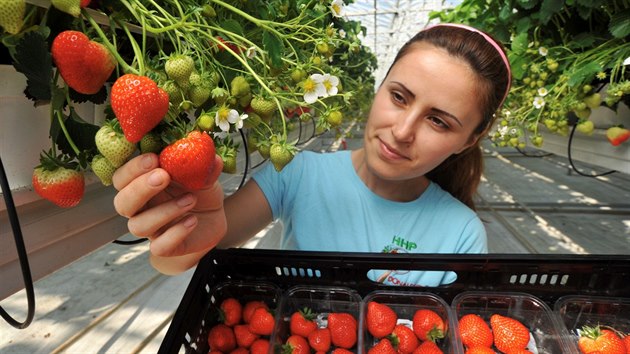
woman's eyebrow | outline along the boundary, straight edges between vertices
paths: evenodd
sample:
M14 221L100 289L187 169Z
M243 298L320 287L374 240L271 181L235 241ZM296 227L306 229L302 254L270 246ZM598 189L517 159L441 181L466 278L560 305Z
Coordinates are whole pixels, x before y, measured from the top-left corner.
M432 111L434 111L451 119L455 121L459 126L463 127L463 125L459 119L454 115L450 113L440 109L433 107L432 106ZM404 92L414 98L417 96L407 88L403 83L396 81L391 81L392 84L396 84L401 90L406 91Z

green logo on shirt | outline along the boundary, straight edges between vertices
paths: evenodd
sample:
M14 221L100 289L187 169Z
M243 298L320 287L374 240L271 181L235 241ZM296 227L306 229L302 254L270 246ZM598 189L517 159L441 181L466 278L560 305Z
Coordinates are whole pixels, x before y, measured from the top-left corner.
M393 244L399 247L408 251L413 250L417 248L417 244L414 242L408 241L401 237L395 235L392 240L392 244Z

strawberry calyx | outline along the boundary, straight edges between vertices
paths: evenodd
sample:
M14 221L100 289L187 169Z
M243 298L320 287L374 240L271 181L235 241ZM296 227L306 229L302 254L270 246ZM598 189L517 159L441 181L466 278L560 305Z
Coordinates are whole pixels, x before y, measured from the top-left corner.
M42 151L40 154L40 164L35 168L42 168L48 171L54 171L59 168L63 168L75 170L79 171L79 165L72 157L63 154L55 155L52 149L46 151Z
M435 325L432 329L427 332L427 340L429 340L435 342L439 339L441 339L445 337L444 331L436 326Z

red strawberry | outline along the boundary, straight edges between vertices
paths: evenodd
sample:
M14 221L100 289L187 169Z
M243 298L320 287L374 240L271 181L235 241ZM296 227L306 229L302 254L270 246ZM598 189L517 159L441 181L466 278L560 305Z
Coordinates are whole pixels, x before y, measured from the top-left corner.
M215 147L212 139L207 133L198 131L191 131L187 136L172 143L162 150L159 156L159 165L170 174L173 180L192 190L200 189L211 182L209 179L213 172L215 157Z
M478 346L491 347L494 340L490 327L483 318L476 314L466 314L460 318L458 325L459 329L459 334L465 347L474 347Z
M83 173L71 168L64 167L55 163L48 155L42 155L41 164L34 169L32 177L32 185L37 194L43 198L50 201L60 207L65 208L74 207L81 201L85 188L85 182Z
M443 352L435 342L428 340L430 341L425 341L420 344L412 354L443 354ZM491 354L494 354L493 350Z
M624 345L625 343L627 353L630 353L630 334L628 334L623 337Z
M397 324L394 328L390 337L392 342L396 348L399 354L410 354L418 347L420 343L417 337L414 332L411 328L401 324Z
M310 347L316 351L321 352L328 352L331 346L331 334L329 328L317 328L309 334L307 338L309 343Z
M291 335L286 341L282 348L282 353L287 354L310 354L310 348L308 343L306 339L299 335Z
M412 327L418 338L424 341L428 340L433 341L444 337L447 330L447 326L443 319L434 311L429 309L419 309L414 314Z
M238 300L234 298L227 298L221 302L220 307L220 316L224 324L228 326L232 327L240 323L242 318L242 306Z
M530 337L528 328L524 326L521 322L513 318L497 314L491 315L490 322L491 327L494 337L494 344L497 349L505 353L526 348Z
M526 349L519 349L517 350L511 351L506 354L533 354L532 352ZM593 352L589 354L599 354L597 353L593 353Z
M268 339L263 338L259 338L253 342L249 349L251 354L268 354L270 346L270 343Z
M581 331L578 341L578 347L582 353L589 354L598 351L604 354L627 354L626 347L623 339L615 332L609 329L603 329L598 326L592 327L588 326L584 326Z
M334 348L330 354L353 354L353 352L347 349L343 348Z
M52 57L62 77L67 84L69 86L76 91L85 94L94 94L98 92L112 73L116 65L115 59L106 47L100 43L92 41L83 33L78 31L66 30L57 35L53 41L51 49Z
M238 324L233 327L233 329L236 339L237 345L240 347L249 348L255 340L257 340L260 336L251 332L247 324Z
M133 74L125 74L116 80L111 89L111 107L119 122L127 140L133 143L139 142L143 136L157 126L166 114L169 107L169 98L167 92L158 87L156 83L146 76L140 76Z
M247 348L239 347L238 347L235 349L228 353L231 354L250 354L249 350Z
M227 353L233 350L237 347L236 343L236 339L232 328L227 326L223 324L218 324L213 326L208 333L208 343L211 351L215 351L213 350L224 352L222 353Z
M290 330L291 334L301 335L306 338L313 331L317 328L317 323L313 320L315 316L309 307L304 309L294 312L290 318Z
M478 346L480 347L472 347L467 349L465 353L466 354L495 354L495 351L489 347L484 347ZM418 353L413 353L416 354Z
M398 316L390 306L373 301L370 301L367 306L366 320L368 332L376 338L381 338L391 334L397 322Z
M332 344L338 347L349 349L355 345L357 341L357 320L352 314L337 312L328 314L328 323L327 327L330 329L331 335L331 340Z
M617 146L626 141L630 138L630 130L626 129L627 128L616 127L612 127L607 129L606 134L607 138L609 141L613 146Z
M274 329L275 321L273 314L267 309L263 307L260 307L255 309L250 319L249 328L251 332L260 335L271 335Z
M397 354L396 350L388 338L383 338L378 341L379 342L368 350L368 354Z
M242 313L244 323L249 323L252 315L255 309L259 307L262 307L268 309L268 307L266 303L262 301L257 300L253 300L248 302L243 306L243 315Z

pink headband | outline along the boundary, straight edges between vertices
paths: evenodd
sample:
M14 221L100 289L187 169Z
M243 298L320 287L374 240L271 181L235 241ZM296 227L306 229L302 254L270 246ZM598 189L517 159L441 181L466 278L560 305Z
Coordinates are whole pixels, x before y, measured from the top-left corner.
M511 84L511 70L509 61L505 53L500 45L493 39L488 35L482 31L470 26L461 24L449 23L441 23L427 26L424 30L427 30L434 27L442 26L446 26L459 28L467 30L476 33L480 34L483 38L495 48L500 55L505 65L508 72L508 82L506 90L504 95L499 105L500 108L503 104L510 90Z

